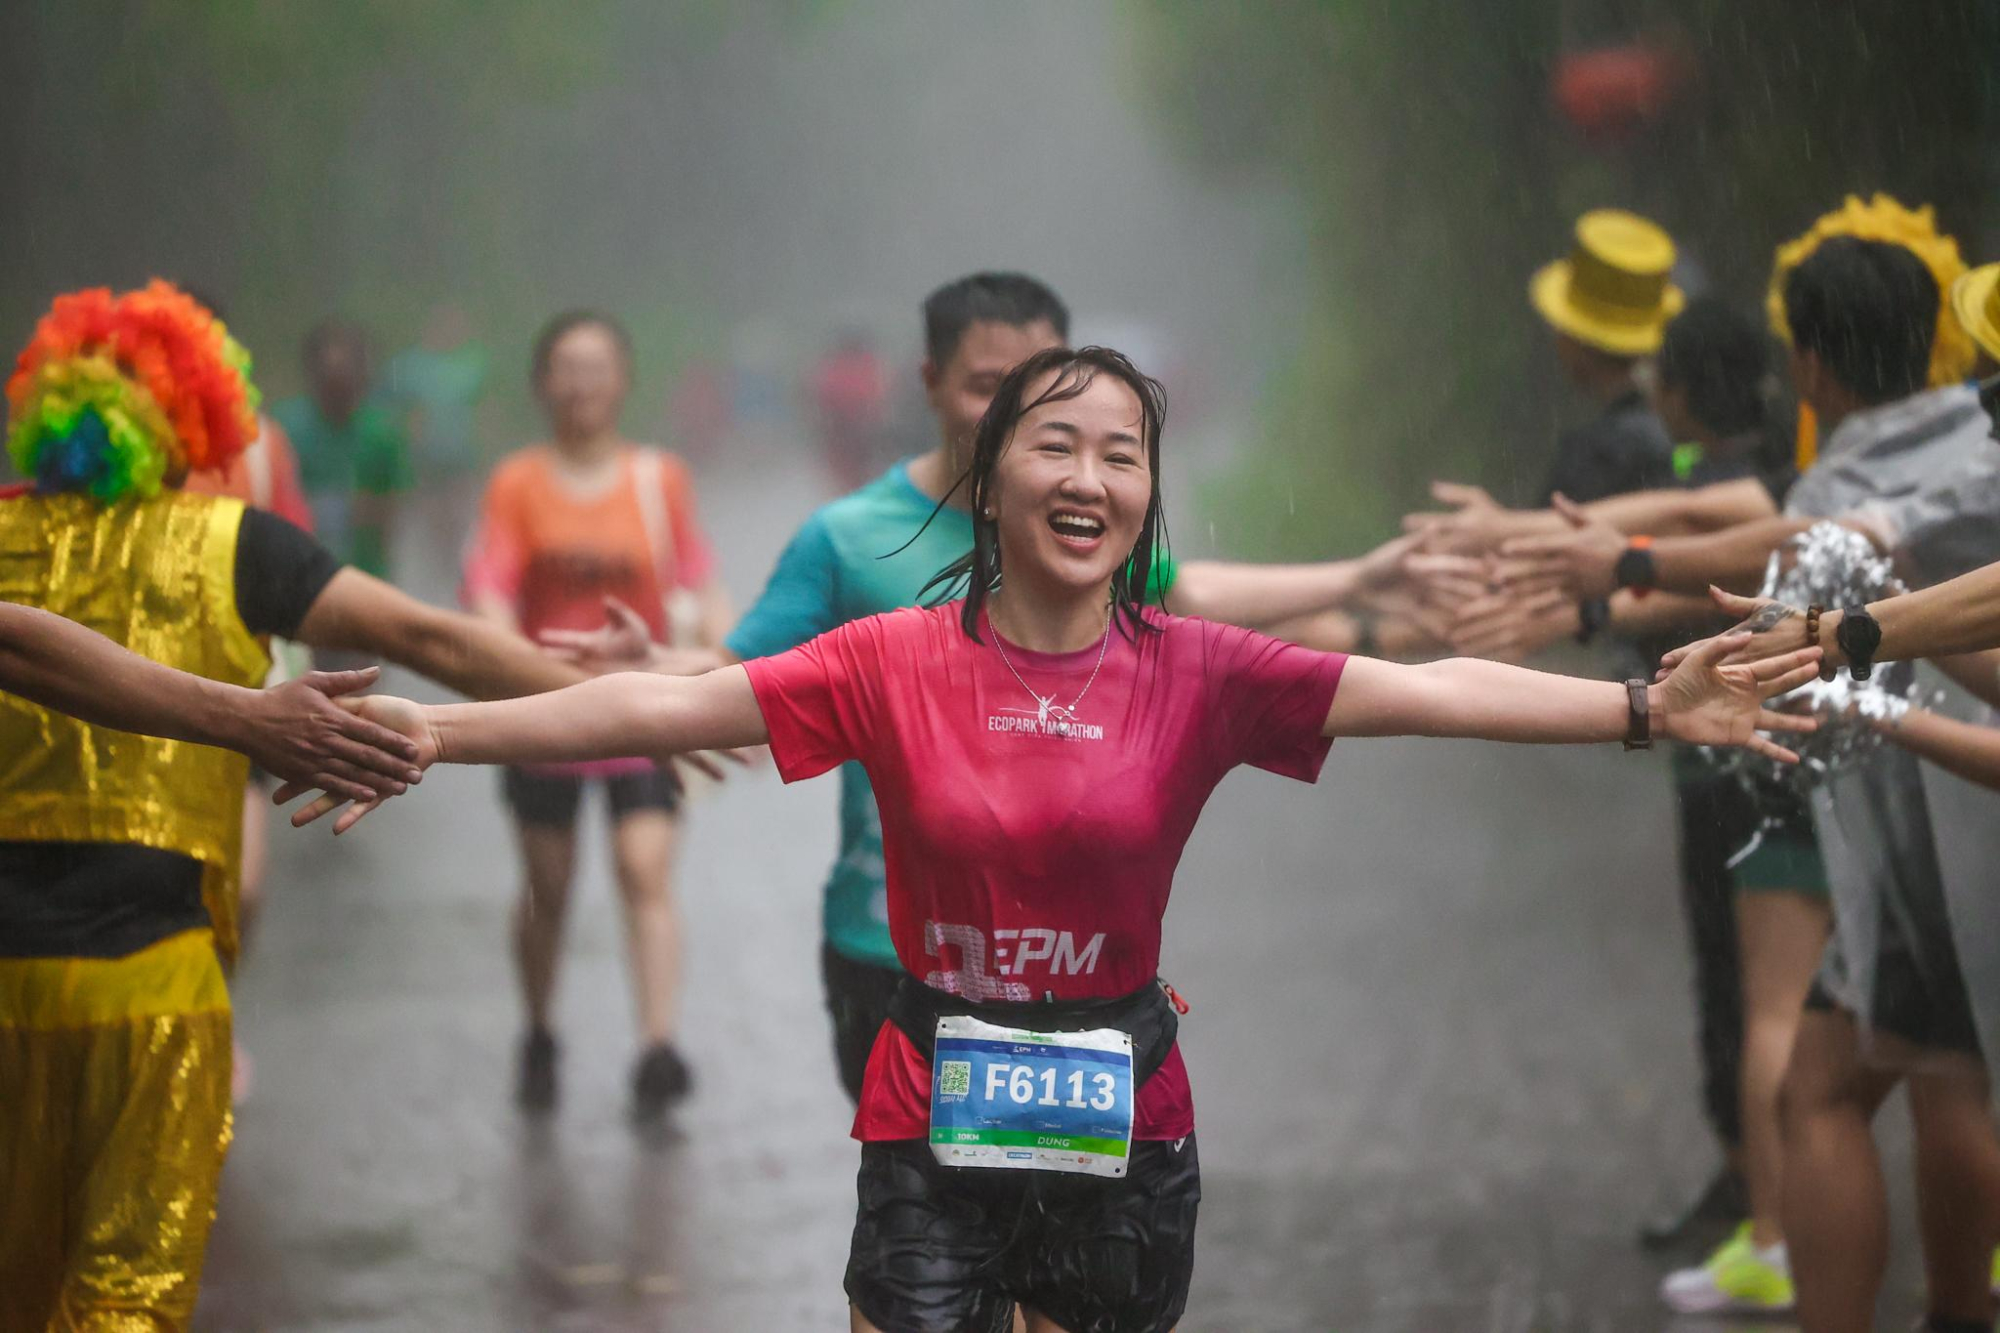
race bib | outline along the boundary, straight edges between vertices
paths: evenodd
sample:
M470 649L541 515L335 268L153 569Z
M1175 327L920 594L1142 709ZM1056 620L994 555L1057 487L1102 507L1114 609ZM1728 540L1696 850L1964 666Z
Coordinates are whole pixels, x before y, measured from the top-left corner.
M1116 1029L1041 1034L991 1025L970 1017L948 1016L937 1019L931 1107L930 1147L937 1162L947 1166L1052 1170L1122 1178L1127 1172L1134 1107L1132 1038Z

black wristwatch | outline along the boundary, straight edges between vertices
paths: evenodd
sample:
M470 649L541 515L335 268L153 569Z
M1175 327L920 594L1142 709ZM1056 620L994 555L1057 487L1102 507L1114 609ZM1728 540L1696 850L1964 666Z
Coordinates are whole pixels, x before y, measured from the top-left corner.
M1625 681L1628 698L1628 728L1622 747L1627 751L1650 749L1652 741L1648 682L1640 677Z
M1618 587L1643 591L1655 588L1657 581L1656 564L1649 539L1635 539L1619 557L1614 567L1614 581Z
M1835 635L1836 643L1847 660L1852 679L1858 682L1868 680L1872 675L1874 655L1879 648L1882 636L1879 624L1868 612L1865 606L1856 605L1844 608Z
M1590 644L1610 623L1610 609L1608 599L1598 598L1581 601L1578 605L1579 626L1575 636L1577 643Z

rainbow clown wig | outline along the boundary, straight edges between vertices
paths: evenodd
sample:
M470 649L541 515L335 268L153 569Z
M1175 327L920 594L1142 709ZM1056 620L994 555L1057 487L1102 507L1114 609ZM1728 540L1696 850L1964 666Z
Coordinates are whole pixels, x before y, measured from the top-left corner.
M249 380L250 358L212 313L177 288L158 278L145 288L115 296L103 287L58 296L21 353L6 387L10 418L6 445L14 466L43 492L82 491L105 503L157 494L164 483L190 471L223 466L255 438L257 395Z

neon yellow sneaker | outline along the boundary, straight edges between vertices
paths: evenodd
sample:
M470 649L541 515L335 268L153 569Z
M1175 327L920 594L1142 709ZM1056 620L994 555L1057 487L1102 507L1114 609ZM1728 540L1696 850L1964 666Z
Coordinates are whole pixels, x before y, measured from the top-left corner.
M1752 1243L1747 1221L1701 1265L1671 1273L1661 1282L1660 1297L1669 1308L1680 1314L1754 1314L1781 1313L1791 1310L1796 1300L1783 1243L1760 1249Z
M2000 1249L1996 1249L1992 1262L1990 1280L1990 1288L1996 1295L2000 1295Z

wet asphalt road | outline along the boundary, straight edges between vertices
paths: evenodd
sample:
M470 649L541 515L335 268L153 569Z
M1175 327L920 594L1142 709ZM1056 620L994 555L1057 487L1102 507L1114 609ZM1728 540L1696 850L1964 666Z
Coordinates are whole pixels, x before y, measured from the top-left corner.
M1315 789L1248 772L1225 783L1185 856L1168 925L1164 971L1194 1004L1182 1033L1196 1093L1205 1172L1201 1243L1187 1330L1595 1331L1724 1329L1729 1324L1666 1319L1651 1294L1663 1266L1630 1242L1638 1218L1706 1173L1712 1158L1696 1109L1687 965L1672 887L1669 788L1660 759L1429 742L1342 742ZM639 1135L623 1118L634 1043L617 913L592 806L562 985L563 1105L547 1123L526 1123L508 1101L519 1014L504 940L518 873L491 772L449 768L342 840L279 830L266 917L237 984L239 1028L257 1069L227 1172L200 1322L202 1330L773 1330L845 1328L841 1289L856 1156L818 1002L817 889L835 841L831 780L785 789L768 772L734 780L693 807L679 868L689 955L684 1042L700 1086L666 1133ZM704 478L704 506L738 599L754 594L783 538L816 500L809 482L776 457L732 477ZM1903 1326L1917 1307L1905 1188L1884 1326ZM407 582L431 596L448 595L449 576L419 552ZM1885 1120L1898 1182L1907 1138L1899 1106Z

